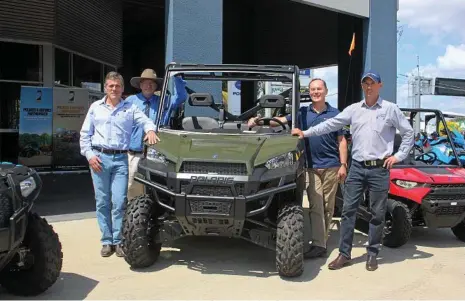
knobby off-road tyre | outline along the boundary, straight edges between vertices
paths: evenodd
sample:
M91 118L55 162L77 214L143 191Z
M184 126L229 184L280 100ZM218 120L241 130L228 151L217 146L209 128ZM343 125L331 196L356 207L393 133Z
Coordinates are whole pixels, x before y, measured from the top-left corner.
M0 195L0 228L8 227L10 218L13 214L13 210L12 203L10 199L10 198L5 195Z
M159 229L154 219L154 214L153 210L155 205L148 195L142 195L133 199L127 208L123 221L123 225L122 244L126 262L133 268L144 268L153 265L160 255L161 247L161 243L155 243L154 238Z
M383 240L383 245L387 247L393 248L397 248L407 243L410 238L412 230L412 218L409 210L407 206L401 202L391 199L387 199L387 215L389 218L389 220L387 216L384 232L385 230L385 234Z
M465 220L455 226L451 228L452 231L457 238L462 241L465 242Z
M33 212L29 216L28 224L23 246L29 249L32 261L31 266L27 266L24 270L17 267L11 267L7 266L0 274L0 284L11 294L22 296L35 296L44 292L48 289L55 283L59 276L62 268L63 258L62 247L58 235L54 232L53 228L45 219L40 217Z
M285 204L278 210L278 216L276 246L276 267L280 276L287 277L297 277L303 274L304 266L304 219L302 206L294 204Z

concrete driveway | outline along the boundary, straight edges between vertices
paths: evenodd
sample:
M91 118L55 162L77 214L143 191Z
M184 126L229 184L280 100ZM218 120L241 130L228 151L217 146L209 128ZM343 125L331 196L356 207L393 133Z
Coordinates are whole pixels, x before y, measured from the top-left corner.
M449 230L436 230L416 229L409 244L399 249L384 248L380 255L380 268L374 272L366 272L364 260L366 236L359 233L355 236L353 253L354 265L338 271L329 271L326 266L337 254L338 231L336 223L329 242L331 253L329 258L306 260L304 276L291 280L282 279L276 275L273 252L243 241L213 238L188 238L177 241L172 247L163 249L160 260L153 266L144 270L132 271L123 259L115 256L108 258L100 258L99 233L96 220L92 218L72 221L58 222L53 224L62 241L64 256L64 267L59 280L49 291L35 299L232 299L459 299L465 297L465 244L457 240ZM0 292L1 299L15 299L16 297Z

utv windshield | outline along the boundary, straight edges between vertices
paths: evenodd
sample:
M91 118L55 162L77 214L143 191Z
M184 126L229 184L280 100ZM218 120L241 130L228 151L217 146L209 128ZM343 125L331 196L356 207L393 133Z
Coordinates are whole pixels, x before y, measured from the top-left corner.
M288 132L292 126L293 115L298 110L291 110L298 106L299 96L294 103L292 96L296 86L298 91L298 77L292 69L281 72L274 70L229 70L214 69L210 70L180 70L172 71L168 70L163 92L165 100L163 107L164 115L169 114L170 118L162 120L156 119L159 129L208 133L219 133L242 134L254 133L259 134L271 134ZM187 99L178 106L173 106L177 83L176 76L181 76L186 81ZM249 127L248 120L253 117L259 117L263 119L260 126ZM274 117L281 117L289 115L291 122L283 122L279 125Z

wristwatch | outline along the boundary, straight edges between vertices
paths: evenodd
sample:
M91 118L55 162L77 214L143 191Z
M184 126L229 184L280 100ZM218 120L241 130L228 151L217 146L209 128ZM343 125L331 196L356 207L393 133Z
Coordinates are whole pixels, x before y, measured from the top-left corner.
M346 169L348 167L347 164L348 163L341 163L341 166L344 166Z

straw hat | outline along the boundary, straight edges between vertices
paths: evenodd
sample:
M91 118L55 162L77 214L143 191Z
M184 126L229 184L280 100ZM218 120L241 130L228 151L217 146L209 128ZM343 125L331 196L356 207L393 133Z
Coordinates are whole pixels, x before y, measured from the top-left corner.
M157 85L157 89L155 90L160 90L162 86L163 82L163 78L158 78L156 72L152 69L145 69L142 73L140 77L135 77L131 78L130 83L134 88L140 89L140 84L141 80L146 79L154 80L155 81Z

